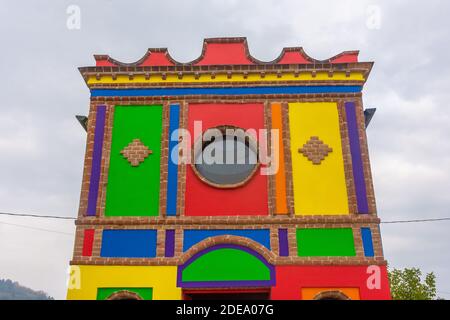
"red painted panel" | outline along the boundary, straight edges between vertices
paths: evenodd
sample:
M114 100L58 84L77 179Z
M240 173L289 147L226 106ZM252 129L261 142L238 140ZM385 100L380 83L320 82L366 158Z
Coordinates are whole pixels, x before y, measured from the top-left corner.
M87 229L85 230L84 231L84 235L82 252L82 256L92 256L92 252L94 239L94 234L95 230L93 229Z
M112 63L107 60L97 60L96 62L96 66L99 67L107 66L107 67L111 66L112 67L116 66L116 65Z
M312 62L308 61L304 56L303 57L299 51L286 51L283 56L278 63L279 64L309 64Z
M254 64L246 57L246 48L244 42L240 42L236 43L206 43L206 47L203 59L198 62L197 65L223 65L230 64L234 65L239 64L245 64L243 65Z
M331 59L331 63L335 64L336 63L357 63L358 61L358 53L354 52L356 53L352 53L344 54L334 59Z
M189 164L188 166L186 176L185 209L185 215L190 216L210 216L241 215L268 215L267 176L261 175L259 170L245 186L233 189L221 189L210 186L200 180L195 174ZM194 121L202 121L202 131L222 125L231 125L246 129L251 128L257 130L264 128L264 110L262 104L189 104L188 121L188 128L193 136ZM194 142L197 137L192 137Z
M151 52L148 56L139 66L170 66L174 65L174 63L170 61L167 57L165 52Z
M386 266L379 266L381 279L379 289L369 289L367 285L367 279L372 274L367 273L367 266L276 266L276 286L272 288L272 299L301 299L301 287L356 287L360 288L360 296L361 300L391 300Z

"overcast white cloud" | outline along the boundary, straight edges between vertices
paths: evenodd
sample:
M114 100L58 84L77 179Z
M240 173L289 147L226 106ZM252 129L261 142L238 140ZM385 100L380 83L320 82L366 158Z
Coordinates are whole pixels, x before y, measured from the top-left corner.
M365 88L365 105L378 108L368 133L379 216L384 220L450 216L450 171L450 112L446 105L450 98L450 66L447 62L450 51L450 23L447 16L450 6L448 1L431 0L427 2L395 0L295 1L280 0L148 1L77 0L67 1L1 1L0 16L2 47L0 54L0 154L0 211L25 212L71 216L77 213L86 135L74 118L74 114L87 114L89 93L77 70L78 66L93 65L92 53L106 53L119 60L129 62L138 60L149 47L168 47L173 57L181 61L193 60L200 54L203 37L247 36L253 56L262 60L273 60L284 46L303 46L310 55L323 60L345 50L360 49L360 60L376 61L375 67ZM2 217L0 221L0 278L11 278L35 289L41 289L60 299L65 297L66 270L73 250L73 222ZM435 223L383 225L382 232L386 259L395 267L420 266L425 272L436 271L439 295L450 299L450 272L448 268L450 247L449 222ZM71 3L81 8L81 30L70 30L66 28L67 8ZM369 28L374 7L381 12L380 28ZM16 224L63 232L55 233L21 227Z

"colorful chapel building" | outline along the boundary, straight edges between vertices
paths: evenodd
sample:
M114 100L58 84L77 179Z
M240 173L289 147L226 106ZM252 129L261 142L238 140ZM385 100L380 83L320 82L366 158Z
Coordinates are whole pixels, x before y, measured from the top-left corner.
M313 59L301 48L284 48L278 58L269 62L260 61L251 56L245 38L213 38L204 40L201 56L188 64L175 61L166 49L151 49L136 63L123 63L104 55L95 55L96 65L79 69L90 91L90 107L87 123L87 142L79 210L68 294L69 299L391 299L376 209L367 142L362 90L372 68L373 62L358 62L358 51L346 51L324 61ZM257 159L256 163L224 165L179 161L191 156L195 159L202 156L212 144L222 146L225 153L232 151L238 144ZM226 128L260 131L267 129L267 155L279 154L269 162L262 160L260 134L229 137ZM218 129L221 136L206 142L201 136L213 128ZM271 174L262 172L274 163L278 169ZM203 124L201 130L195 134L195 122ZM180 128L188 131L192 136L180 136Z

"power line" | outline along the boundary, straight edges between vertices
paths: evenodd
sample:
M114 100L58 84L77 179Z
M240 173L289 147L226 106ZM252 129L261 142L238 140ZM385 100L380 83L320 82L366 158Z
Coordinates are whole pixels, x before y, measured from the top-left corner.
M47 215L29 214L16 213L0 212L0 215L15 216L24 217L43 218L59 219L68 220L74 220L77 219L73 217L59 216Z
M413 223L428 222L445 221L449 221L450 219L450 217L444 217L444 218L426 219L407 220L388 221L383 221L379 223L385 224L389 224L406 223Z
M72 217L62 216L46 215L30 214L18 213L0 212L0 215L14 216L23 217L44 218L56 219L69 220L75 220L78 218ZM407 220L382 221L379 223L386 224L410 223L432 222L443 221L450 221L450 217L444 217L442 218L421 219Z
M2 222L0 222L0 224L8 225L25 228L30 229L47 232L60 234L74 236L74 234L55 230L40 228L29 226L18 224Z

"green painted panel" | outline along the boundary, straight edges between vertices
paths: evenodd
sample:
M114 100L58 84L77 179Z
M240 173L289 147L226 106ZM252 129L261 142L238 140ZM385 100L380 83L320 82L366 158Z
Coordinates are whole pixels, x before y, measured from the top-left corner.
M212 251L201 256L189 265L183 270L182 277L182 281L222 281L255 280L270 280L270 270L264 263L254 256L244 251L230 248L225 248Z
M307 229L297 229L297 240L298 256L306 257L309 256L356 256L353 236L353 232L351 228L325 228L321 229L309 228Z
M120 291L124 291L124 290L132 292L137 294L144 300L152 300L153 290L152 288L98 288L97 295L97 300L105 300L114 293Z
M162 106L115 106L111 150L106 200L105 216L157 216L159 212L160 174L160 154L162 123ZM138 139L153 152L146 159L137 166L132 166L120 152L131 143L134 139Z

